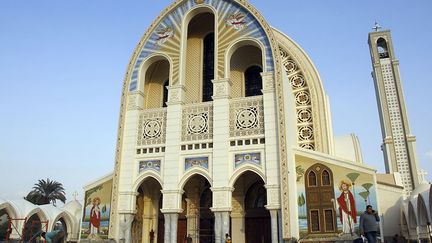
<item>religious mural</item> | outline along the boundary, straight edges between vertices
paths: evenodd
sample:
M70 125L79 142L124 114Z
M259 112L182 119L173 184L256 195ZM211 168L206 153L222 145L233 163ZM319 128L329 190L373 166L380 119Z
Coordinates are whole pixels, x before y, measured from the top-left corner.
M377 209L376 187L373 175L361 172L355 172L351 169L338 166L321 163L303 162L297 162L296 170L297 176L297 200L299 219L300 238L313 234L355 234L359 235L359 227L358 225L361 214L365 211L366 205L371 205Z
M97 186L90 189L85 192L84 208L81 227L81 239L92 239L90 240L107 239L108 235L109 228L111 203L112 183L112 179L111 179Z

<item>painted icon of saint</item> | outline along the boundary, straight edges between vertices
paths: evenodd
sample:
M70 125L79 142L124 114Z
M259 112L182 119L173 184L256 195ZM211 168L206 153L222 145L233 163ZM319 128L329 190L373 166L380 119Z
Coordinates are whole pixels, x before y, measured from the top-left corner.
M99 232L100 223L101 221L100 212L100 208L99 206L101 201L99 197L95 197L92 202L93 205L90 212L90 235L96 236Z
M341 193L337 200L339 207L340 221L342 224L342 231L343 233L352 234L354 231L354 227L356 222L357 222L356 216L356 211L355 200L353 195L350 190L350 189L352 185L349 181L342 180L339 185L339 190L340 188Z

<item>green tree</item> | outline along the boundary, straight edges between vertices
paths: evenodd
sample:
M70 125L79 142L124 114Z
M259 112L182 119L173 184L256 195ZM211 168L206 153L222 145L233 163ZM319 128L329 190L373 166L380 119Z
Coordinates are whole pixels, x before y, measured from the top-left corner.
M55 207L57 199L64 203L66 202L65 192L64 188L62 184L56 181L48 179L47 180L41 179L34 185L33 190L29 192L29 193L24 199L35 204L40 205L48 204L52 203Z

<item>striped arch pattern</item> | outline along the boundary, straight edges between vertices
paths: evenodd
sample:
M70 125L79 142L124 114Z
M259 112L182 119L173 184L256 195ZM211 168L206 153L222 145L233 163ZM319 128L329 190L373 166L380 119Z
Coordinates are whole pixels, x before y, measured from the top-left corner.
M201 3L197 4L195 0L187 0L166 14L157 23L144 37L144 43L140 43L138 50L139 53L134 61L132 59L132 68L129 83L129 91L136 91L139 75L139 70L142 63L148 56L156 52L161 52L166 54L172 59L173 63L172 84L177 84L179 80L180 56L182 27L181 26L182 20L189 10L198 6L211 7L217 11L218 18L218 41L218 51L217 55L218 59L216 76L223 77L224 71L224 55L228 46L236 40L242 38L252 38L261 42L265 48L267 70L264 72L270 72L274 71L274 67L271 46L266 33L258 20L247 10L236 2L229 0L206 0Z

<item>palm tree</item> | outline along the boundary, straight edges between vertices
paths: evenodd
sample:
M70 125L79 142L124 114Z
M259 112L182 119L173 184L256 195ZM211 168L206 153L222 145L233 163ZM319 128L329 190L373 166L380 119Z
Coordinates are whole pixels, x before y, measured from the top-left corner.
M64 203L66 202L65 191L63 185L57 181L51 180L47 178L46 182L44 179L38 180L38 183L35 184L32 191L28 192L30 193L23 199L29 200L28 201L38 205L48 204L52 203L55 207L57 199Z

